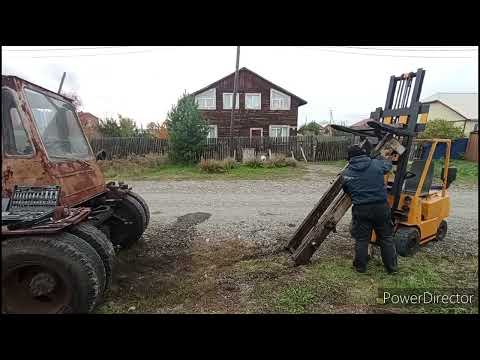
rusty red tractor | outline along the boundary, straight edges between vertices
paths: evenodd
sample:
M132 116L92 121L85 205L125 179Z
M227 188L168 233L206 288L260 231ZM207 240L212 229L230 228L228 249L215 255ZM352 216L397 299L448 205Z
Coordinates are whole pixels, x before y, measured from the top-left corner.
M115 252L129 247L138 241L148 225L150 215L146 201L124 183L106 182L96 160L105 157L104 151L94 154L81 126L71 99L14 76L2 76L2 313L89 313L102 301L104 293L111 283Z

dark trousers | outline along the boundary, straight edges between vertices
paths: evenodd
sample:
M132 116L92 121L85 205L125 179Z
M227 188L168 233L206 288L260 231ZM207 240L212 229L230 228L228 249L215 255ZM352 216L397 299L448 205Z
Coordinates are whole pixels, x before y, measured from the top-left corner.
M396 250L392 235L393 231L391 220L390 209L387 203L376 204L354 205L352 209L352 236L355 240L355 266L361 269L365 269L367 264L368 254L368 247L372 230L375 230L377 241L381 248L381 255L384 266L389 272L397 269L397 257Z

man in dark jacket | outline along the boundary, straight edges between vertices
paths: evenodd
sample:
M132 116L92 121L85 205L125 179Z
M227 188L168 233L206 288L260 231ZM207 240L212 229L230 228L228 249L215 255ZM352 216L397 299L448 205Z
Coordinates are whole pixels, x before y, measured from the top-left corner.
M392 163L382 158L371 159L358 145L351 145L348 150L348 157L349 163L343 174L343 189L352 199L352 235L356 242L354 266L358 272L366 272L368 256L368 246L372 229L374 229L381 248L382 261L388 273L397 272L397 256L392 234L391 212L387 200L387 195L384 183L384 175L392 169Z

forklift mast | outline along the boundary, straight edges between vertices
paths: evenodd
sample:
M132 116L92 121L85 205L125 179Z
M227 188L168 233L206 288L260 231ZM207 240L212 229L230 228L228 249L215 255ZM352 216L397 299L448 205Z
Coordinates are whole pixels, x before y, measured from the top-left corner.
M413 145L414 140L417 134L425 130L429 108L429 104L421 104L420 97L425 74L425 70L419 68L415 73L411 72L398 76L391 76L384 109L378 107L370 116L372 120L387 126L382 128L387 129L391 126L405 131L397 133L397 138L405 149L405 150L397 159L392 161L393 168L395 173L394 182L389 192L393 196L392 215L394 219L399 217L403 218L405 215L398 207L407 169L408 161ZM368 122L368 125L374 125Z

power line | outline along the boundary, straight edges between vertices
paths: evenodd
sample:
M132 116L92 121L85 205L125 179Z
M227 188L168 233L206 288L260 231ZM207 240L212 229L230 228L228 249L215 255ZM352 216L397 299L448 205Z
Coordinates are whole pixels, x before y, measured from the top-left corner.
M452 52L465 51L478 51L478 49L432 49L428 48L424 49L415 48L417 49L407 48L382 48L372 47L350 46L341 46L344 48L360 49L365 50L375 50L396 51L413 51L426 52L430 51L443 52L454 51ZM341 47L339 46L335 46L336 48Z
M472 59L475 57L468 56L470 57L463 56L465 57L453 56L445 56L441 57L437 56L426 56L404 55L383 54L379 54L355 52L339 51L331 49L321 49L315 48L314 50L344 54L360 55L369 56L389 57L406 58L423 58L446 59L458 59L462 58L467 59ZM297 47L305 49L306 47L299 46L295 46Z
M118 55L133 54L151 52L154 50L152 49L148 50L143 50L127 52L111 53L107 53L87 54L63 55L56 55L36 56L29 56L31 57L24 56L20 58L69 58L91 56L101 56Z
M48 51L60 51L81 50L85 50L102 49L117 48L121 48L130 47L128 46L101 46L97 47L85 47L65 48L57 48L37 49L8 49L5 51L10 52L29 52Z

